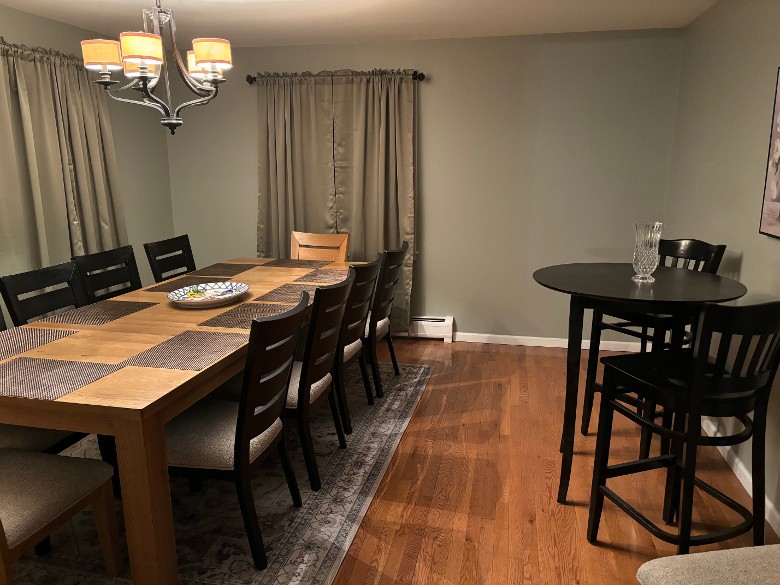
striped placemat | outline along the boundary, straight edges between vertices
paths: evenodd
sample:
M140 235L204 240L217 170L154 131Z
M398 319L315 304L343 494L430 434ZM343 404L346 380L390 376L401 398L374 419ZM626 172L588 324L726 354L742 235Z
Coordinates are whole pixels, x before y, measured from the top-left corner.
M119 366L110 364L35 358L18 357L0 365L0 395L43 400L55 400L91 383L118 370Z
M90 305L61 313L41 320L41 322L45 322L71 324L102 325L156 305L159 303L105 300Z
M199 324L200 326L213 327L224 327L231 328L250 329L252 320L257 317L274 316L290 310L289 306L279 304L261 303L250 302L242 304Z
M193 276L189 274L178 279L166 281L145 290L148 292L171 292L187 286L195 285L199 285L211 282L223 282L229 280L229 277L221 277Z
M24 327L15 327L0 332L0 360L6 359L76 333L76 331L57 329L51 329Z
M264 301L286 303L298 303L301 299L301 292L309 292L309 304L313 303L313 298L316 285L292 284L285 284L254 299L256 301Z
M308 268L317 269L332 263L328 261L306 260L292 259L279 259L260 265L263 267L275 267L298 268Z
M218 276L231 277L249 270L258 266L254 264L242 264L218 263L195 271L188 274L191 276L209 276L207 277Z
M341 270L337 270L319 269L321 270L316 270L294 280L293 282L306 282L328 284L335 284L344 281L348 275L348 271Z
M191 370L198 371L204 369L247 343L249 335L242 333L229 333L198 331L185 331L121 363L120 366L135 366L165 369Z

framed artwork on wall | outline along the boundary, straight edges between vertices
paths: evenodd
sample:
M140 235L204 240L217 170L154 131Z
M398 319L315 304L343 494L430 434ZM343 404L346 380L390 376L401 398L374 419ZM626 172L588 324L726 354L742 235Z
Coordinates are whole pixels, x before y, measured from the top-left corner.
M760 233L774 237L780 238L780 100L780 69L778 69L778 76L776 86L774 107L773 112L764 191L760 225L759 229Z

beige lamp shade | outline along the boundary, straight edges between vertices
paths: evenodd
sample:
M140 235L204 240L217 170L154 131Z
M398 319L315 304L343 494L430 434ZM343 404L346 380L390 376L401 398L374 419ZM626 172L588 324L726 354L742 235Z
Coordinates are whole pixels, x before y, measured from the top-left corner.
M196 63L194 51L191 50L187 52L187 69L189 74L196 79L202 80L209 76L211 72L203 67L197 65ZM216 75L221 77L223 69L219 68L216 71Z
M140 64L129 61L124 62L124 74L129 78L136 78L141 76ZM159 65L152 63L147 64L146 76L152 78L159 76Z
M122 59L126 62L154 64L162 64L163 60L163 46L161 37L155 34L139 32L122 32L120 36Z
M232 67L232 60L230 43L227 39L211 38L197 38L193 40L193 49L196 65L209 71L214 71L219 68L220 69L226 70Z
M92 70L118 70L122 68L122 60L120 50L120 44L118 41L101 39L94 39L81 41L82 54L85 68Z

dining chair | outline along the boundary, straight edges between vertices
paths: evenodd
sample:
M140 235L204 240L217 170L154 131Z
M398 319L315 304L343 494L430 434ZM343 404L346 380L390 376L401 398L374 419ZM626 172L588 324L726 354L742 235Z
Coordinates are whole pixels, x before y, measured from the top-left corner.
M75 264L83 282L88 302L92 303L113 298L122 294L140 289L142 286L132 246L128 245L119 248L87 255L77 256L72 259Z
M603 321L604 313L595 309L593 313L581 426L581 434L588 434L596 389L596 380L601 334L602 330L611 330L640 339L640 352L647 351L648 342L653 340L659 350L666 342L667 333L673 325L668 315L625 313L610 315L621 320L614 323ZM716 274L726 249L726 245L717 245L694 239L662 240L659 244L659 265ZM649 435L645 432L640 450L645 457L649 450ZM685 342L683 337L674 339L679 343Z
M752 530L754 545L764 545L765 503L765 448L768 401L780 362L780 302L742 306L708 305L703 312L699 335L691 349L669 349L665 351L603 357L604 373L587 534L588 542L596 542L605 496L657 538L676 545L679 554L687 553L690 547L722 541ZM752 439L753 512L696 476L697 451L700 446L732 446ZM678 529L675 534L660 527L607 486L608 478L667 468L663 521L668 524L677 523ZM671 441L670 453L615 465L608 464L613 419L616 412L642 427ZM691 535L695 486L741 516L740 523L705 534ZM660 425L628 408L635 403L629 393L658 404L674 416L671 428ZM725 435L707 436L700 430L703 416L735 423Z
M321 484L310 428L310 410L324 398L328 400L340 448L346 448L346 443L334 394L332 390L332 374L344 312L351 287L354 280L354 272L350 272L348 278L340 283L315 289L302 359L293 363L284 413L284 417L296 421L310 485L313 491L319 491Z
M101 461L85 458L60 456L12 450L0 450L0 529L0 584L13 583L13 562L87 506L91 506L107 573L117 577L121 568L121 561L115 504L110 483L112 468Z
M250 482L252 471L276 446L294 505L300 507L302 502L296 479L289 459L285 441L285 425L281 416L285 405L298 337L305 318L308 302L308 293L304 292L299 305L277 316L258 318L252 321L241 393L240 402L210 398L202 400L167 424L165 429L168 462L172 472L197 477L203 476L234 481L255 568L266 569L267 561Z
M323 260L333 262L346 262L348 257L350 236L348 233L324 234L291 231L291 259L314 260Z
M354 274L354 281L346 304L333 367L333 380L344 430L346 434L351 434L352 428L344 381L344 369L356 361L359 366L366 395L369 405L373 405L374 397L368 375L362 340L382 260L381 253L374 262L352 266L349 271Z
M155 242L145 243L144 247L155 282L159 282L194 271L196 267L188 235L179 236Z
M379 398L384 396L377 358L377 342L384 338L388 347L395 375L400 374L394 350L390 328L390 316L401 271L408 248L408 242L404 241L400 249L384 251L382 264L378 277L371 310L367 322L363 338L363 346L366 351L368 360L371 366L376 394Z
M83 285L73 262L66 262L61 264L12 275L0 277L0 291L8 309L12 322L17 326L21 326L51 314L86 305L87 300Z

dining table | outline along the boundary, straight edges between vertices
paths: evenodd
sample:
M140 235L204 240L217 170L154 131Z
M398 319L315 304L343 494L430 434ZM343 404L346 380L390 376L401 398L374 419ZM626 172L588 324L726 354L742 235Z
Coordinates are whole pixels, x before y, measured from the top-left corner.
M132 582L142 585L166 585L178 583L174 527L165 443L165 424L243 370L251 322L254 317L279 314L298 302L302 291L313 293L317 286L339 283L348 276L349 263L261 258L235 258L175 278L0 333L0 423L111 436L115 438ZM225 306L196 309L179 308L167 295L180 287L217 281L243 282L251 287L242 297Z
M649 314L664 314L673 323L682 324L693 321L706 303L720 303L740 298L748 292L742 283L730 278L683 268L660 266L653 272L654 282L636 282L631 279L635 273L631 263L571 263L540 268L533 273L534 280L542 286L570 296L569 309L565 391L563 424L560 450L562 458L557 500L561 504L566 503L573 458L583 330L584 310L591 309L610 315L630 313Z

